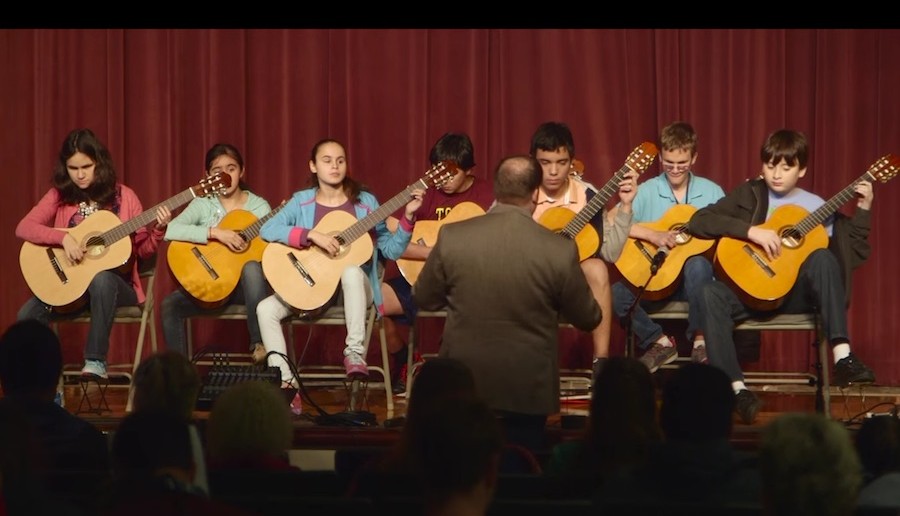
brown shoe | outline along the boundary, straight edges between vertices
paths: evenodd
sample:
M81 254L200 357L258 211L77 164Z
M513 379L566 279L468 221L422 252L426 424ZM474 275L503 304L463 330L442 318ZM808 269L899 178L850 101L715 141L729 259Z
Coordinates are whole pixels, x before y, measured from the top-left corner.
M265 346L261 343L255 343L252 353L252 359L255 364L263 364L266 362L266 358L267 352Z

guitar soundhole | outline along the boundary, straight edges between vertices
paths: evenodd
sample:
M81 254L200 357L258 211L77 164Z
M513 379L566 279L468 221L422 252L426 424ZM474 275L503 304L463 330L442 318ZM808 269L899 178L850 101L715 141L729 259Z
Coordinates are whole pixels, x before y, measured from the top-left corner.
M105 241L99 236L90 236L86 241L85 250L85 254L90 257L95 258L100 256L104 254L107 248Z
M802 234L795 228L791 227L786 229L781 232L781 236L782 244L786 247L790 249L795 249L799 248L802 244L803 238Z
M676 231L678 232L675 237L676 245L682 245L686 244L693 238L690 234L686 232L686 227L684 223L679 223L670 228L671 231Z

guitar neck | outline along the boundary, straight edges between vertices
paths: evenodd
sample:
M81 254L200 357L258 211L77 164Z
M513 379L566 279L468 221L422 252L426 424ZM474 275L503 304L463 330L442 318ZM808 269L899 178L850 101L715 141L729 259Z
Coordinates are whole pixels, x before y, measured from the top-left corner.
M618 189L618 185L630 169L626 166L622 166L614 175L592 198L560 232L561 235L574 239L596 214L608 203L612 196Z
M282 202L282 204L274 209L238 233L240 234L245 241L249 242L258 236L262 226L266 222L279 212L286 204L286 202Z
M874 177L868 171L835 195L820 207L801 220L794 228L802 235L805 235L824 222L824 220L833 214L845 203L855 196L854 188L861 180L869 180L874 182Z
M427 185L422 179L408 186L402 191L370 213L342 232L336 237L342 244L349 244L368 232L378 223L384 220L392 213L412 199L412 191L417 188L426 189Z
M189 188L173 197L156 205L149 209L145 210L140 214L117 226L103 233L100 236L106 244L110 244L128 236L156 219L156 212L159 207L166 207L172 210L190 201L195 195L193 189Z

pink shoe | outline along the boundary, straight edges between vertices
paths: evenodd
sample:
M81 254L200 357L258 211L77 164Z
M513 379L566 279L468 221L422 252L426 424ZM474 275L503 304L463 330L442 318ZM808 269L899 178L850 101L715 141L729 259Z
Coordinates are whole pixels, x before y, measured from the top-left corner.
M346 372L348 378L355 376L368 377L368 369L365 361L359 353L351 352L344 357L344 365Z
M290 404L290 409L293 414L298 416L302 414L302 400L299 392L297 392L292 400Z

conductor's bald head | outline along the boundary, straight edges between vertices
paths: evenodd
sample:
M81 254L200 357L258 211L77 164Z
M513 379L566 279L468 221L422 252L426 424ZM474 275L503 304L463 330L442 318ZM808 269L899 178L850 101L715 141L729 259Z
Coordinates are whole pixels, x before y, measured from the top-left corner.
M494 173L494 192L496 200L501 203L534 208L536 190L540 187L542 176L542 169L536 159L530 156L521 155L503 158Z

